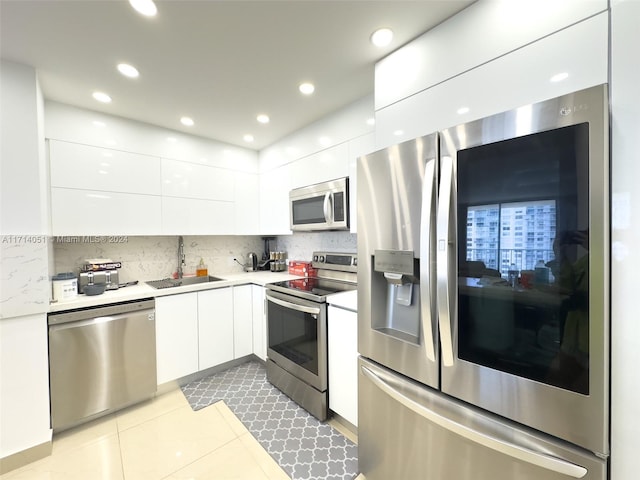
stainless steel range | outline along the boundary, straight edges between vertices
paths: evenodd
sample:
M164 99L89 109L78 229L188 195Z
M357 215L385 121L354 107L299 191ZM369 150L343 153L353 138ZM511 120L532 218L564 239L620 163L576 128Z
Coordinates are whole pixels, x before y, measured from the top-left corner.
M267 357L267 377L269 381L321 421L327 419L328 405L327 336L327 295L357 289L357 257L355 253L314 252L312 266L317 269L317 277L308 277L274 283L266 285L268 346Z

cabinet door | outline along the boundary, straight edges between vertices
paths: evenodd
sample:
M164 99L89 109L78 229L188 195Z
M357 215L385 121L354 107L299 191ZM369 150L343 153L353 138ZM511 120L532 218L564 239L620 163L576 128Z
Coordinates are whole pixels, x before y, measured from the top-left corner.
M357 427L358 414L357 405L358 358L357 345L357 313L330 305L328 309L328 356L329 378L329 408L350 422Z
M290 234L289 192L290 188L289 177L289 165L285 165L263 173L260 176L260 216L261 234L265 235Z
M253 333L252 302L252 290L251 285L237 286L233 288L233 311L234 333L233 338L234 354L234 358L238 358L249 355L253 352Z
M197 292L185 294L166 296L156 298L156 344L157 366L157 381L159 385L182 377L198 371L198 303Z
M265 290L263 286L252 285L252 298L253 310L252 314L253 320L253 353L265 362L267 357L266 332L266 323L265 300Z
M234 181L235 173L227 169L170 159L162 159L162 195L176 197L226 201L232 202L234 198Z
M162 196L162 232L166 235L228 235L233 234L235 230L234 207L233 202L173 197L166 197Z
M297 188L335 179L348 176L348 144L344 143L321 151L300 159L289 164L290 174L290 188Z
M160 158L152 156L55 140L50 140L49 146L50 152L51 183L52 187L58 187L138 194L145 195L160 195L161 186L160 179Z
M199 330L198 334L199 356L199 370L203 370L234 359L234 333L233 310L233 297L232 288L222 288L198 292L198 320Z
M260 234L260 184L259 175L251 173L239 172L235 172L236 195L234 205L235 235L256 235Z
M161 218L160 208L161 204L160 196L85 190L52 187L51 191L52 231L54 235L156 235L160 232Z

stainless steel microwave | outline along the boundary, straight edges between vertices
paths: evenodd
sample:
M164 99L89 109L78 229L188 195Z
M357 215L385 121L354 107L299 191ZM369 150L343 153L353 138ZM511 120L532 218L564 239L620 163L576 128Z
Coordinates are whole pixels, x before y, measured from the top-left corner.
M291 190L290 195L290 229L296 231L333 230L349 230L349 185L348 176L330 181Z

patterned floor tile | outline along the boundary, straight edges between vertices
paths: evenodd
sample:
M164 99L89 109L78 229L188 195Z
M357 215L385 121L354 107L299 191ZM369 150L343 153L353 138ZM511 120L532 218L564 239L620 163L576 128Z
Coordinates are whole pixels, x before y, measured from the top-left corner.
M188 384L182 387L183 392L193 410L199 410L220 400L224 401L258 441L286 472L294 480L351 480L358 475L357 446L327 424L320 422L268 382L264 366L257 362L249 362L223 372Z

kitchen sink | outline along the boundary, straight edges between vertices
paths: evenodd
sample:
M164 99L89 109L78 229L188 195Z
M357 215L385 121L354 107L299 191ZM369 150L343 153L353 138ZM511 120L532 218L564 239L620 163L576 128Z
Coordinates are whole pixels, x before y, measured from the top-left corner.
M144 282L152 287L158 289L171 288L175 287L199 284L219 281L223 281L224 279L212 276L203 276L199 277L186 277L179 279L167 278L159 280L150 281Z

